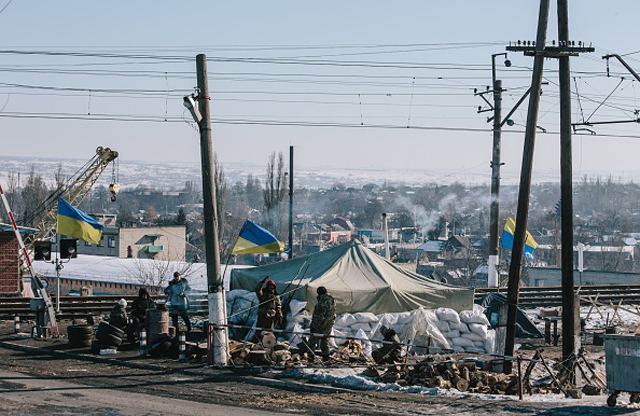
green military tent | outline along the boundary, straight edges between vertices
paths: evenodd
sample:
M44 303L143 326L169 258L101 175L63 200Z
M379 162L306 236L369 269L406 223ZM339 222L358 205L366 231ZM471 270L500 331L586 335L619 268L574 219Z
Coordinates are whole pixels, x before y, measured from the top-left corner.
M326 287L329 293L335 298L337 313L371 312L375 314L409 311L421 307L427 308L448 307L459 311L473 309L474 289L457 287L439 283L398 267L364 246L357 239L347 243L320 252L294 258L288 261L247 269L236 269L232 271L230 289L255 290L256 286L267 275L276 282L278 291L285 302L291 295L295 299L309 302L307 309L312 310L315 303L316 289L321 286Z

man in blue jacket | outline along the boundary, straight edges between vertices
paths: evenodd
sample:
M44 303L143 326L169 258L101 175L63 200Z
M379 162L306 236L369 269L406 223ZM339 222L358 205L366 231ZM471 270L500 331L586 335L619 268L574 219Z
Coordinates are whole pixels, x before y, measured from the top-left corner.
M179 324L178 317L181 316L187 328L187 332L191 332L191 323L188 314L188 303L187 292L191 290L191 289L186 279L182 277L180 273L176 271L173 276L173 279L169 282L169 286L164 291L167 296L167 302L169 306L169 310L172 320L173 325L178 332L179 328Z

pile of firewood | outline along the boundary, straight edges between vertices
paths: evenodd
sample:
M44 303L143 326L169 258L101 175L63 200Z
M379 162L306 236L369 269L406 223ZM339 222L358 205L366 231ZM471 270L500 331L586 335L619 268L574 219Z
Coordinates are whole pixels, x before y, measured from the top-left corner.
M517 394L517 377L488 371L484 371L478 368L475 362L456 361L452 359L437 362L430 360L425 360L407 368L404 374L396 371L397 367L391 368L387 372L397 373L401 384L414 385L422 385L428 387L436 387L444 389L456 389L462 392L505 394ZM385 372L381 380L389 379Z

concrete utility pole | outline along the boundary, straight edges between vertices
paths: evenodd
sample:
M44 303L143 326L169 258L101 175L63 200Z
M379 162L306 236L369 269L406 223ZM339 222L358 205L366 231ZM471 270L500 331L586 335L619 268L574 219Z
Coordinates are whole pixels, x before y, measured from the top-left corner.
M207 60L205 54L198 54L196 59L198 94L197 99L200 118L198 122L200 134L201 159L203 190L203 201L204 223L208 297L209 323L214 325L213 330L213 356L214 364L218 366L226 366L228 361L228 343L226 323L226 317L224 311L225 301L221 275L218 230L218 215L215 202L217 197L214 176L215 169L213 156L213 147L211 135L210 104L210 97L208 91Z
M293 212L294 176L293 169L294 171L294 147L290 145L289 150L289 160L290 164L289 169L289 226L288 244L289 242L289 259L293 259Z
M498 254L499 250L498 244L499 226L499 199L501 154L501 122L502 92L502 81L496 79L495 62L495 55L492 55L492 72L493 90L494 108L493 131L493 144L492 159L490 164L492 173L491 186L490 225L489 247L488 268L488 287L499 287L499 277L498 270L499 258Z
M549 11L549 0L541 0L539 9L538 28L535 47L535 54L526 127L519 189L518 204L511 261L510 265L507 302L508 306L507 325L504 356L513 357L515 338L515 324L519 294L519 288L521 269L521 262L524 250L530 193L533 158L539 105L544 63L544 53ZM511 373L513 364L511 360L505 360L504 373Z

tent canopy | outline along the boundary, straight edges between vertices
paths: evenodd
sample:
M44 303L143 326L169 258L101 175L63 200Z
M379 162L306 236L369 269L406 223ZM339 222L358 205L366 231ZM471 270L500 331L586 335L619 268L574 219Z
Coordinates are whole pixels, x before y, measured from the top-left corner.
M259 281L268 276L275 281L283 303L291 298L309 302L306 309L312 310L316 300L316 289L323 285L335 299L337 313L371 312L375 314L410 311L419 307L429 308L448 307L457 310L473 309L473 289L456 287L439 283L416 274L401 269L364 246L357 239L327 250L286 261L249 269L237 269L232 271L230 289L255 290Z

